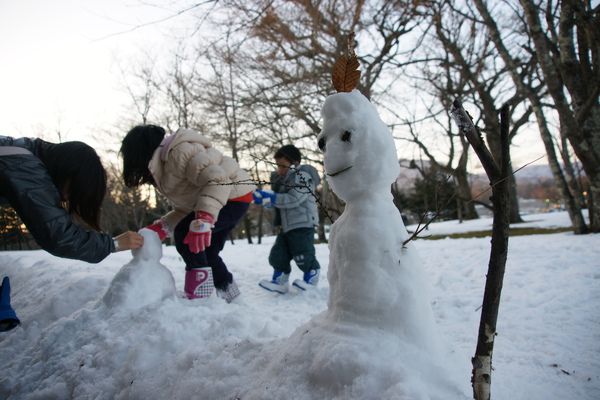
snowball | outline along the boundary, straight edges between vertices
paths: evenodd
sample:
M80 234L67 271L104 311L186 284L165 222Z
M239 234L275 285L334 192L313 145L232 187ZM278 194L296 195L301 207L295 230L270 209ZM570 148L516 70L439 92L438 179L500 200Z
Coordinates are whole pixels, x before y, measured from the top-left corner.
M131 251L134 258L138 258L142 260L153 260L158 263L162 256L162 245L159 237L157 233L149 229L144 228L139 231L140 235L142 235L144 239L144 244L141 248L137 249L132 249Z

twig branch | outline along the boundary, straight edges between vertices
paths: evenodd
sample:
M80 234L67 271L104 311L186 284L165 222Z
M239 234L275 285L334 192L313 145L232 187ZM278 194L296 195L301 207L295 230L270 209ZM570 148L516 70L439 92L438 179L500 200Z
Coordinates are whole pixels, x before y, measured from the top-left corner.
M463 108L461 103L458 99L453 102L451 113L459 129L467 138L481 162L490 180L496 181L501 172L488 148L486 146L480 131L473 123L470 115Z
M429 212L429 209L423 213L415 231L410 237L403 242L403 247L405 247L411 240L416 239L423 230L427 229L430 224L440 215L438 204L437 200L436 203L436 212L432 219L427 222L422 228L421 226L426 216ZM436 192L436 199L438 197L442 190L453 175L451 173L442 185L441 184ZM443 208L444 210L451 201L454 197L454 194L446 203Z
M489 178L492 191L493 217L491 248L481 313L477 344L474 356L471 361L473 366L472 377L473 396L477 400L489 400L491 389L492 357L494 345L500 299L508 252L508 243L510 222L509 213L510 204L508 175L510 159L509 154L509 105L504 105L501 111L500 131L501 155L498 165L485 145L479 131L473 124L470 118L457 99L453 104L451 112L459 128L465 135L478 156Z

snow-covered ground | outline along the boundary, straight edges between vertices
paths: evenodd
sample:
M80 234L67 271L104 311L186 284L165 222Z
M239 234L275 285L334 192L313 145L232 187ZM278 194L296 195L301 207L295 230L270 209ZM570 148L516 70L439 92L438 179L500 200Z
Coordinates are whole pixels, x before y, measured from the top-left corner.
M12 289L12 304L23 325L0 336L0 399L234 399L261 398L259 384L270 361L282 354L288 337L327 308L329 289L327 278L328 245L317 245L317 255L323 270L318 288L310 293L292 290L284 296L263 291L256 283L273 273L266 259L274 238L268 237L259 245L240 241L226 245L223 255L243 294L230 305L216 297L189 301L164 293L166 275L162 266L142 262L146 276L138 276L143 285L125 280L123 266L133 261L131 252L114 253L98 265L56 258L43 251L0 252L0 277L10 276ZM569 232L547 235L511 237L494 353L491 397L496 400L565 399L600 400L600 235L575 236ZM474 353L489 252L489 238L471 239L415 240L429 282L432 307L446 349L451 352L453 380L459 383L461 393L448 393L447 399L470 398L471 357ZM289 358L279 388L290 399L312 399L311 393L296 390L299 362ZM459 224L455 221L433 223L425 235L490 229L492 220L483 219ZM566 212L526 215L526 223L518 226L558 227L571 225ZM178 290L183 287L184 267L174 247L163 247L161 263L172 273ZM404 399L419 382L389 382L388 391L376 387L371 398L384 391L389 399ZM365 374L361 388L344 388L339 398L369 398L367 388L382 377ZM396 361L410 369L411 357ZM302 274L294 267L292 281Z

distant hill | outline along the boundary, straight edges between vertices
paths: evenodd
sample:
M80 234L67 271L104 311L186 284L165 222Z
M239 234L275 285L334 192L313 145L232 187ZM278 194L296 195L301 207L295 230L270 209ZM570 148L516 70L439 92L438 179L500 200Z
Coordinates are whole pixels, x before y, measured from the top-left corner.
M518 184L521 183L533 184L541 182L553 181L554 179L550 167L546 164L540 165L529 165L517 171L515 175ZM400 189L409 189L413 187L414 180L420 178L421 176L418 168L424 169L429 168L430 164L428 160L416 161L416 162L411 169L411 160L399 160L400 168L400 174L396 182L397 182ZM470 175L473 182L487 182L487 177L484 173Z
M546 179L554 180L550 167L546 164L542 165L529 165L516 172L516 179L518 184L522 181L531 181L548 180Z
M530 198L533 193L539 187L543 187L545 191L555 187L554 180L550 167L546 164L539 165L528 165L519 170L514 174L518 185L519 197ZM400 168L400 174L396 181L398 189L403 192L409 192L414 186L414 181L421 178L421 174L418 169L427 169L430 165L429 161L425 160L421 161L399 160ZM483 173L479 174L470 174L473 192L478 193L490 186L487 176ZM539 197L539 194L533 197Z

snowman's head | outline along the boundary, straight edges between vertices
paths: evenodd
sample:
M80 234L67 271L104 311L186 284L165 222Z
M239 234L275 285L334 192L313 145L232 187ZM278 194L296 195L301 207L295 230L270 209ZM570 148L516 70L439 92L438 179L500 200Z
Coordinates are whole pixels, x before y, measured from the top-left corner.
M382 120L371 102L358 91L355 90L349 93L344 92L332 95L327 98L321 111L323 122L323 128L317 139L319 147L324 155L324 165L327 178L336 194L345 201L363 193L376 190L389 191L390 186L396 179L399 173L399 168L395 146L391 132Z

